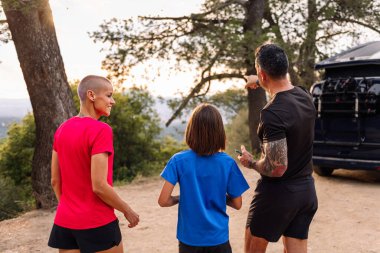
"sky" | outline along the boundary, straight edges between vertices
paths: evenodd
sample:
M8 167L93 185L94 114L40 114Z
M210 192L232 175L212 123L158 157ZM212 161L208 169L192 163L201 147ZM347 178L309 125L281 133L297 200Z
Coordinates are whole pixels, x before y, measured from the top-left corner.
M102 21L110 19L114 17L121 18L135 17L139 15L156 15L179 16L200 11L202 0L90 0L50 0L50 5L52 10L58 41L63 59L68 80L80 79L89 74L106 75L105 71L101 69L101 62L106 55L100 52L102 44L95 44L88 35L88 32L97 30ZM15 45L11 42L7 44L0 44L0 98L28 98L28 94L14 46ZM186 73L170 75L163 70L162 75L147 85L152 94L164 96L169 94L173 94L178 90L187 91L192 83L192 75ZM135 69L134 74L138 75L143 68L142 67Z
M105 71L101 69L101 62L104 58L105 54L100 52L102 45L94 43L89 37L88 32L96 31L102 22L114 17L123 19L140 15L180 16L198 12L204 0L83 0L79 1L75 0L50 0L58 41L63 59L68 80L80 79L89 74L106 75ZM16 53L13 43L11 42L7 44L0 44L0 98L28 98L28 94ZM174 73L164 66L159 77L148 83L147 84L145 79L138 83L142 85L146 84L150 92L154 95L158 95L166 97L175 95L178 91L187 92L193 84L193 78L196 73ZM223 90L231 86L231 82L211 86L210 92L212 93L218 90ZM134 75L138 76L143 74L143 65L132 70ZM378 33L374 39L372 40L380 40ZM126 82L127 87L133 85ZM140 81L136 79L136 84Z

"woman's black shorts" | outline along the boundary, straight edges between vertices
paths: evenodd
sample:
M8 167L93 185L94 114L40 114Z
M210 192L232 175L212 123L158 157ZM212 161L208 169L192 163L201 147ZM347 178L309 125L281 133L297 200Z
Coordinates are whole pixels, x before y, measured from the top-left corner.
M48 244L51 247L61 249L80 249L81 253L91 253L106 250L111 248L120 244L121 240L121 233L118 220L116 220L103 226L95 228L89 229L70 229L59 226L54 224L51 232Z
M282 235L289 237L300 239L307 239L310 224L318 207L318 203L314 183L314 179L311 177L305 179L276 182L258 181L248 215L247 224L253 236L260 237L265 239L270 242L277 242Z

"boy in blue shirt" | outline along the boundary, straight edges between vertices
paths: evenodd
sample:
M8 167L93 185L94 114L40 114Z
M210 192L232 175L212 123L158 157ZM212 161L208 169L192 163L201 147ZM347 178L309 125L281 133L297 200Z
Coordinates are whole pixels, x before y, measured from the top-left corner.
M177 238L179 242L179 253L203 252L224 253L232 252L229 240L229 231L228 226L229 218L226 212L226 204L238 210L242 204L242 195L249 187L235 161L224 152L226 139L222 118L217 109L209 104L201 104L194 109L187 126L185 136L186 142L190 149L175 154L168 162L161 175L165 180L158 202L161 207L169 207L179 203L177 231ZM172 192L177 181L180 186L180 196L172 196Z

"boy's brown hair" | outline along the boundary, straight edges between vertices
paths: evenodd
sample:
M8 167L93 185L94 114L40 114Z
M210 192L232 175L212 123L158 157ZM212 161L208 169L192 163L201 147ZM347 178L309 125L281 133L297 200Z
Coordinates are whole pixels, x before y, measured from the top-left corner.
M211 155L221 150L225 150L226 137L222 118L217 108L207 103L204 103L197 106L193 111L189 121L186 128L185 137L187 145L195 152L199 155Z

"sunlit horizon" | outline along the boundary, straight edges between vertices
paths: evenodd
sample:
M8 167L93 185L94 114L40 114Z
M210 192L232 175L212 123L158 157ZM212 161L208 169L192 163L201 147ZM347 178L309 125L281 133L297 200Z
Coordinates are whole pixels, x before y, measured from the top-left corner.
M61 53L64 63L66 74L69 82L75 80L81 79L88 74L93 74L105 76L107 75L106 71L101 69L101 62L106 55L100 51L103 45L94 43L87 33L97 30L102 21L115 17L120 18L124 18L135 17L139 15L155 15L178 16L196 12L200 10L200 7L203 0L179 0L175 1L167 0L151 0L137 1L107 0L102 1L98 0L93 1L89 0L78 1L70 0L50 0L56 32ZM12 41L7 44L0 44L0 74L1 78L0 87L1 91L0 98L25 99L29 97L14 45ZM161 75L156 78L154 82L149 82L144 79L134 79L132 82L124 84L128 87L135 85L146 85L151 93L155 96L175 95L178 91L187 92L193 83L193 79L185 81L180 81L194 77L194 73L169 73L162 71ZM143 73L143 66L138 66L131 72L136 76ZM170 78L165 77L170 74Z

